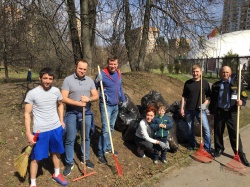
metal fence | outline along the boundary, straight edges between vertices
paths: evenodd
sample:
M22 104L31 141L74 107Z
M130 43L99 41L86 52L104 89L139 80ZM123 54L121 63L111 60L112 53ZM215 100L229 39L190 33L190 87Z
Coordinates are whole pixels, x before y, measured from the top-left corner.
M220 76L220 69L223 65L227 65L231 67L232 71L232 76L237 77L239 64L243 65L242 66L242 72L241 70L242 76L242 81L244 85L247 89L250 89L250 66L249 60L250 62L250 56L245 56L243 57L232 57L220 58L222 57L214 58L193 59L177 59L179 60L180 70L182 73L190 73L191 69L194 64L200 64L203 70L203 75L204 73L207 77L208 76L219 78Z

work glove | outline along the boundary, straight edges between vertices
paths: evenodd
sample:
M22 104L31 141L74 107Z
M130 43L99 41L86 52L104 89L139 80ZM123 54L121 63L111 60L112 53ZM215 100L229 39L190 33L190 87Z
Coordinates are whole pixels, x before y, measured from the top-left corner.
M168 142L166 143L160 141L159 143L160 147L164 150L166 149L167 151L169 148L169 143Z
M97 75L95 81L95 82L99 82L102 81L103 78L101 73Z
M206 110L207 106L204 102L201 106L201 110Z
M128 103L127 102L123 102L121 106L123 108L127 108Z

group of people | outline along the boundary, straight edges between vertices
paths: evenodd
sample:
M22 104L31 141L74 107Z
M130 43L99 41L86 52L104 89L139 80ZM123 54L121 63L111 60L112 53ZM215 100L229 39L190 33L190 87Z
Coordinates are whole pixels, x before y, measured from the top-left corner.
M85 139L85 148L81 144L82 154L81 162L86 161L86 166L90 168L94 168L94 164L90 161L90 140L94 130L94 118L91 109L91 103L95 101L99 100L100 109L102 124L102 128L98 144L98 158L101 163L108 163L104 155L112 152L111 148L108 128L105 113L105 108L107 111L111 134L114 129L115 122L118 114L118 106L120 103L122 107L126 107L127 103L122 87L122 77L118 67L118 59L114 56L107 59L107 67L102 70L101 73L96 76L95 81L87 75L88 61L81 59L76 62L74 73L64 79L61 89L52 86L55 74L51 68L45 68L40 71L39 75L40 85L28 92L25 99L25 110L24 114L25 118L26 135L30 145L35 144L31 154L30 175L31 182L30 187L36 187L36 179L39 161L49 156L48 153L51 154L54 166L54 172L51 178L63 186L68 186L68 181L63 177L70 174L74 166L74 145L78 129L82 129L82 120L85 119L85 135L81 137ZM60 173L60 158L61 154L65 154L65 168L63 172L64 176ZM102 80L104 95L104 99L98 92L99 85ZM34 134L39 132L38 138L36 142L34 140ZM33 115L33 127L31 130L31 112ZM66 106L66 111L64 116L64 103ZM105 98L106 105L105 107L103 102ZM116 155L119 153L114 151Z
M194 65L192 68L192 73L193 77L185 82L182 95L181 114L185 118L188 125L189 145L189 150L194 150L196 146L194 131L194 122L195 116L199 122L202 117L202 125L204 141L204 149L209 153L213 154L214 157L219 157L224 151L223 135L226 124L227 128L231 145L234 152L236 155L236 138L237 116L237 106L241 106L246 104L247 96L244 86L241 85L240 98L237 98L237 80L231 78L232 72L230 66L223 66L220 71L221 79L213 84L211 88L209 84L206 80L202 79L202 69L200 65ZM211 143L210 129L206 112L207 108L209 108L210 113L213 117L214 121L214 152L211 151ZM242 162L245 166L250 167L250 164L246 158L244 151L243 153L242 143L239 135L239 141L238 153L240 158ZM203 112L201 117L200 112Z
M81 59L76 62L74 73L64 79L61 89L52 86L53 81L55 76L53 70L49 68L42 69L39 74L40 85L28 92L25 99L25 108L24 115L25 119L26 135L30 145L35 144L31 154L30 175L31 182L30 187L36 187L36 179L39 161L47 157L51 154L54 166L54 172L51 178L63 186L68 186L68 181L63 177L70 174L74 166L74 145L77 133L83 126L81 121L85 119L85 129L84 142L85 148L81 144L82 155L81 162L90 168L94 168L94 164L90 161L90 142L94 129L94 118L90 103L99 100L99 107L101 115L102 127L98 143L98 159L100 163L107 164L106 154L111 153L118 155L118 151L112 150L109 134L113 132L120 105L126 107L127 103L122 86L122 78L121 73L118 68L118 60L116 56L107 58L107 67L97 74L95 80L86 75L88 68L88 61ZM193 78L187 81L184 86L182 97L181 113L186 119L188 125L189 143L190 145L188 149L193 150L196 146L194 131L194 118L200 119L200 113L202 110L202 123L204 135L204 148L211 154L211 144L210 129L205 110L209 104L211 114L214 114L214 133L215 151L214 156L218 157L224 152L223 138L223 134L226 123L228 129L230 141L232 148L236 153L236 120L237 106L245 105L247 97L242 86L241 98L235 97L232 87L237 86L235 80L231 79L231 69L227 66L222 67L221 72L221 80L213 84L211 92L209 84L206 80L202 79L202 104L200 104L200 84L202 73L202 68L198 65L194 65L192 69ZM173 124L172 120L166 115L166 106L161 103L152 104L147 107L145 113L145 119L141 119L135 134L135 142L138 147L137 152L140 157L145 157L145 150L152 156L154 164L158 164L159 158L163 163L167 164L166 154L169 147L167 137ZM242 161L246 166L250 166L242 149L242 144L239 138L239 155ZM62 175L60 172L60 155L65 154L65 167ZM104 96L98 92L101 81L103 85ZM40 132L36 143L33 139L36 132ZM31 128L31 112L33 115L33 128ZM64 103L66 106L66 111L64 115ZM106 118L106 110L108 116L109 124ZM226 95L223 90L227 90Z
M171 119L165 114L166 112L166 106L161 103L157 103L157 107L153 104L148 105L145 112L146 114L146 118L141 120L135 134L135 142L138 147L137 152L140 157L145 157L145 150L148 152L153 159L154 164L158 164L159 156L159 152L161 152L160 159L163 163L167 164L166 154L168 149L169 149L169 144L167 140L168 135L169 131L172 127L173 123Z

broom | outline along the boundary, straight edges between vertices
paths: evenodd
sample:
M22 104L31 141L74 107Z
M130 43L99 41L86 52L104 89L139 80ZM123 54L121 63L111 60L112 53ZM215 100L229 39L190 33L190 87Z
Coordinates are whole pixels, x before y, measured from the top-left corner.
M100 82L101 89L103 100L105 111L106 118L108 129L109 135L111 146L112 156L115 162L118 175L119 176L121 177L123 174L123 169L119 163L114 153L114 150L112 138L110 128L110 124L109 122L107 109L106 104L105 97L104 93L102 79ZM100 75L100 68L98 65L98 72Z
M246 166L242 164L241 160L238 154L239 140L239 127L240 111L240 106L237 106L237 121L236 138L236 152L234 158L229 162L228 162L226 166L238 172L244 172L246 170ZM241 85L241 63L239 66L238 84L238 93L237 97L238 101L240 99Z
M200 144L200 148L194 153L192 157L196 160L204 163L208 163L212 161L214 159L204 148L203 143L202 126L202 111L203 113L201 106L203 102L202 99L202 73L201 75L200 82L201 80L200 88L201 86L200 91L200 123L201 131Z
M32 149L34 145L34 144L32 145L28 145L23 153L14 160L14 166L19 174L20 176L24 178L24 176L25 176L27 172L28 162L29 157L31 153ZM38 131L33 138L33 142L34 140L36 143L39 134L40 132Z

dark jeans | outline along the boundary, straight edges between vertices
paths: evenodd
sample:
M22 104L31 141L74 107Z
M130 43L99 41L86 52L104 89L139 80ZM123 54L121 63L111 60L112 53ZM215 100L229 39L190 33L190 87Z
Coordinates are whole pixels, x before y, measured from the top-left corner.
M135 136L135 142L138 147L140 147L141 150L145 150L149 152L151 155L153 152L153 144L150 142L146 141L146 140L139 137Z
M215 150L220 150L224 151L225 148L224 147L223 136L225 128L226 123L229 136L231 146L235 154L236 152L236 140L237 112L233 111L224 111L223 109L219 109L218 107L217 111L214 116L214 142ZM242 144L241 139L239 134L239 143L238 152L240 156L243 152Z
M159 152L161 152L161 160L166 160L166 157L167 149L165 149L163 150L160 146L159 144L154 144L153 149L154 147L154 160L159 160ZM155 138L156 140L166 143L167 139L167 137L162 137L164 138Z

